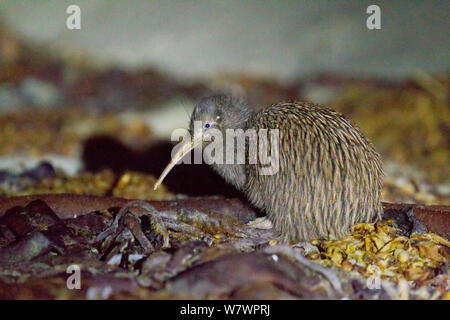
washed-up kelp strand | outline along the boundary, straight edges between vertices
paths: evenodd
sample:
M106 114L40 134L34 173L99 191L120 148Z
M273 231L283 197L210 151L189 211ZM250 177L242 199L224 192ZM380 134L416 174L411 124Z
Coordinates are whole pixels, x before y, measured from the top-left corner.
M42 200L54 211L59 218L64 219L79 216L95 211L99 211L115 207L120 208L133 200L111 197L65 194L54 194L52 195L35 195L4 198L0 198L0 216L2 216L6 210L16 206L25 206L30 202L36 200ZM244 223L252 220L256 218L256 212L250 207L237 199L228 199L221 197L200 197L186 199L166 201L147 201L158 211L176 210L189 208L204 212L214 212L231 216ZM411 210L412 214L424 224L429 232L434 232L450 240L450 206L426 206L411 204L399 204L383 203L384 211L391 210L398 211Z
M94 211L99 211L111 208L120 208L134 200L110 197L68 194L54 194L50 195L36 195L0 198L0 217L9 209L18 206L24 207L33 200L41 200L47 204L56 214L59 218L64 219L81 216ZM256 212L250 207L237 199L228 199L221 197L200 197L167 201L146 201L158 211L174 211L189 208L204 212L215 212L236 218L237 220L245 223L256 218Z

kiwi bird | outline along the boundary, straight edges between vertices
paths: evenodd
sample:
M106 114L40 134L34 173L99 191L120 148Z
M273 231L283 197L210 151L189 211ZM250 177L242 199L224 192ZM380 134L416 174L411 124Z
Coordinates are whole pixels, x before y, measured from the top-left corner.
M211 129L219 130L225 138L227 129L259 130L264 129L278 129L278 153L279 169L274 175L260 174L260 163L212 163L211 165L223 178L245 194L253 205L264 211L283 241L288 242L307 241L320 238L338 238L347 234L353 225L362 222L371 222L380 218L382 213L381 196L383 173L381 158L370 141L341 114L318 104L297 101L276 103L259 111L251 111L243 100L236 99L226 95L214 95L202 99L194 108L191 119L190 132L193 139L184 143L164 171L155 185L155 190L174 165L193 149L200 145L206 147L210 142L205 139ZM203 125L195 127L194 121L198 121ZM249 156L249 147L244 150Z

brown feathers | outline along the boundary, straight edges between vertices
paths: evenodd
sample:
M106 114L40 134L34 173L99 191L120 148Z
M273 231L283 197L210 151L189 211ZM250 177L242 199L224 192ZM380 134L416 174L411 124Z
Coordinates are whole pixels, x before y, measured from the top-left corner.
M315 104L299 102L275 104L253 115L247 123L247 127L256 129L269 128L280 130L280 169L276 175L259 175L256 165L246 165L246 184L243 189L253 204L265 211L277 231L281 234L284 241L299 241L317 238L340 237L346 234L353 225L360 222L372 221L381 216L381 192L383 173L380 157L370 142L362 135L360 131L339 113Z

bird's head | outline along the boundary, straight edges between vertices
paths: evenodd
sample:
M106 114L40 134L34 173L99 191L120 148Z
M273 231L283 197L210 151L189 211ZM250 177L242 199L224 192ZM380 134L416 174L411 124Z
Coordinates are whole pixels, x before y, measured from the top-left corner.
M223 94L216 94L202 99L196 104L191 117L189 130L191 139L187 139L185 143L181 146L165 169L154 186L155 190L172 168L188 153L201 144L207 145L211 140L211 136L219 130L222 134L223 139L225 139L227 129L235 129L240 128L245 130L246 123L250 116L250 113L245 104L245 100Z
M194 140L201 138L205 141L209 138L208 133L213 129L220 130L225 138L225 129L234 129L241 128L243 130L250 115L243 99L238 98L223 94L218 94L216 95L206 97L199 101L195 107L192 114L190 124L190 133Z

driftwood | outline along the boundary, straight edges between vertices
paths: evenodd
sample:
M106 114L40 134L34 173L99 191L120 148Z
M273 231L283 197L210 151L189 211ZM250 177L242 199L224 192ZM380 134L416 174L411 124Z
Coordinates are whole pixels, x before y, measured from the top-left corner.
M23 207L35 200L40 200L46 203L56 214L60 219L66 219L84 215L96 211L112 208L120 208L134 200L110 197L69 194L52 194L46 195L19 196L0 199L0 218L8 210L14 207ZM242 222L247 222L256 218L256 211L238 199L228 199L221 197L200 197L177 200L165 201L146 201L158 211L178 210L180 209L189 208L205 212L209 211L219 213L233 217Z

